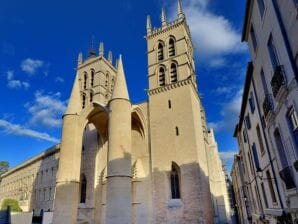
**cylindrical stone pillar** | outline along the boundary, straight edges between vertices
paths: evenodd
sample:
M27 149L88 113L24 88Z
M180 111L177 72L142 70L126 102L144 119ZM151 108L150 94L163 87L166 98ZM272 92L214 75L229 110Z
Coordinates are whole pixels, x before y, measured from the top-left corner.
M79 131L78 122L78 115L74 114L66 114L63 118L62 143L61 141L59 160L59 166L57 178L56 183L56 191L54 203L54 207L53 224L73 224L77 222L77 214L79 198L79 188L80 174L81 156L82 136Z
M131 104L129 100L120 98L115 98L110 101L109 128L108 157L107 182L107 187L106 224L131 224L132 201L131 200Z

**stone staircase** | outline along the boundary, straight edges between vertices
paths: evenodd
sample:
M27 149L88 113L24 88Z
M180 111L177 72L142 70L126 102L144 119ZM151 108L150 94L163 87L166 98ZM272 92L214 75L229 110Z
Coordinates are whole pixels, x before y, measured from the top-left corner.
M8 211L0 211L0 224L10 224L9 221L9 215Z

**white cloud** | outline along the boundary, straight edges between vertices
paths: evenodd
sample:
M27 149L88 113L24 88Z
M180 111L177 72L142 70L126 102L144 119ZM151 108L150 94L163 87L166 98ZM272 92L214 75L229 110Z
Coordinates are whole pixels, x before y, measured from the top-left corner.
M11 89L18 89L22 88L27 89L30 87L30 84L27 82L15 79L14 78L14 72L12 71L7 71L7 87Z
M220 112L222 118L220 121L216 122L212 122L208 123L208 126L214 129L214 131L226 131L233 132L234 129L236 124L237 124L241 106L242 98L242 89L241 87L230 100L223 104L222 103L222 108Z
M216 68L220 68L226 65L227 63L225 59L223 58L213 58L215 59L211 59L209 62L210 67Z
M232 89L231 87L227 87L223 86L225 87L220 86L222 87L218 87L215 89L215 93L218 94L227 94L231 93Z
M59 141L59 140L53 137L52 137L46 133L35 131L22 126L17 124L13 124L5 120L1 119L0 120L0 127L4 133L13 135L24 136L35 138L48 141L51 142L58 143Z
M34 125L40 125L51 128L60 127L62 119L61 120L62 115L66 109L66 102L60 100L60 93L50 94L46 95L41 92L36 92L35 94L35 98L34 102L28 103L25 104L25 106L31 114L32 116L29 122L29 124Z
M26 89L28 89L30 86L31 85L27 82L22 82L23 87Z
M201 58L205 59L205 62L211 65L216 66L223 66L224 61L223 57L229 54L241 53L246 49L244 44L241 44L241 36L239 32L234 28L232 24L228 19L223 16L214 14L208 7L209 5L209 0L191 0L187 1L184 1L183 9L187 18L187 21L191 31L192 37L194 44L198 51ZM170 7L170 18L175 19L177 16L176 3ZM210 58L216 58L216 60L210 61Z
M62 77L58 76L55 78L55 82L63 83L64 81L64 79Z
M238 151L231 150L229 151L225 151L219 152L221 159L223 163L223 164L228 165L232 165L234 159L234 155L238 153Z
M14 76L14 72L12 71L7 71L7 80L12 80Z
M38 69L42 67L44 64L45 63L41 60L28 58L24 60L21 63L21 69L25 72L31 75L34 75Z

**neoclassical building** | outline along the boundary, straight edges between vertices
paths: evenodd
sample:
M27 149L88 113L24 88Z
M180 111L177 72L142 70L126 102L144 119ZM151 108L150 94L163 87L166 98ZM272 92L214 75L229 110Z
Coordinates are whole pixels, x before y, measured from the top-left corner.
M57 156L53 166L58 169L54 182L55 196L51 197L51 205L42 209L53 211L53 224L94 223L122 224L139 223L188 223L230 223L230 210L225 181L225 177L212 130L207 130L206 117L198 91L193 56L193 47L190 32L179 0L177 18L171 23L167 22L165 11L162 9L162 26L152 30L150 17L147 18L148 75L149 83L147 101L137 104L132 104L129 97L121 55L115 65L112 60L112 53L106 59L104 55L104 46L100 43L98 55L92 48L86 58L79 54L76 74L67 109L63 116L62 138L61 143L53 153ZM44 196L44 186L41 186L41 195L34 196L35 188L40 188L32 183L30 193L33 199L28 205L28 210L37 209L35 203L36 197L47 198L50 193L48 187ZM3 175L3 183L13 174L21 171L12 170ZM40 157L40 164L48 157ZM38 170L39 176L33 175L35 179L41 178ZM0 199L7 195L2 193ZM26 166L19 168L24 170Z

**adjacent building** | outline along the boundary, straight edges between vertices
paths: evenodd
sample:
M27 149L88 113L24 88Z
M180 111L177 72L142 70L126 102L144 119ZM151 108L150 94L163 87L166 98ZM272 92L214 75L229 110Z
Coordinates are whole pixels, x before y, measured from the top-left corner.
M297 192L298 180L298 159L298 89L297 85L298 77L298 4L296 0L247 0L242 39L248 44L252 62L248 63L239 122L236 126L234 136L238 139L239 154L235 156L233 168L231 173L240 223L291 223L298 220L298 196Z
M208 131L205 112L198 92L193 55L193 46L189 28L179 0L178 3L177 18L172 22L167 22L165 10L162 10L161 27L152 29L150 17L147 18L148 77L149 81L148 98L145 102L132 104L129 97L123 64L121 55L115 65L111 52L105 57L103 44L100 44L97 54L93 48L85 59L79 54L73 87L66 111L63 117L62 137L60 145L38 156L1 176L1 191L0 200L11 196L21 201L27 191L27 209L38 212L42 209L53 211L53 224L70 223L127 223L157 223L230 223L230 209L224 174L219 156L215 139L212 130Z
M56 145L47 150L40 154L30 159L5 173L0 176L0 203L6 198L10 198L14 199L18 201L20 206L23 211L34 211L35 215L39 215L43 211L53 211L53 202L55 193L56 179L56 175L58 168L59 154L60 146Z

